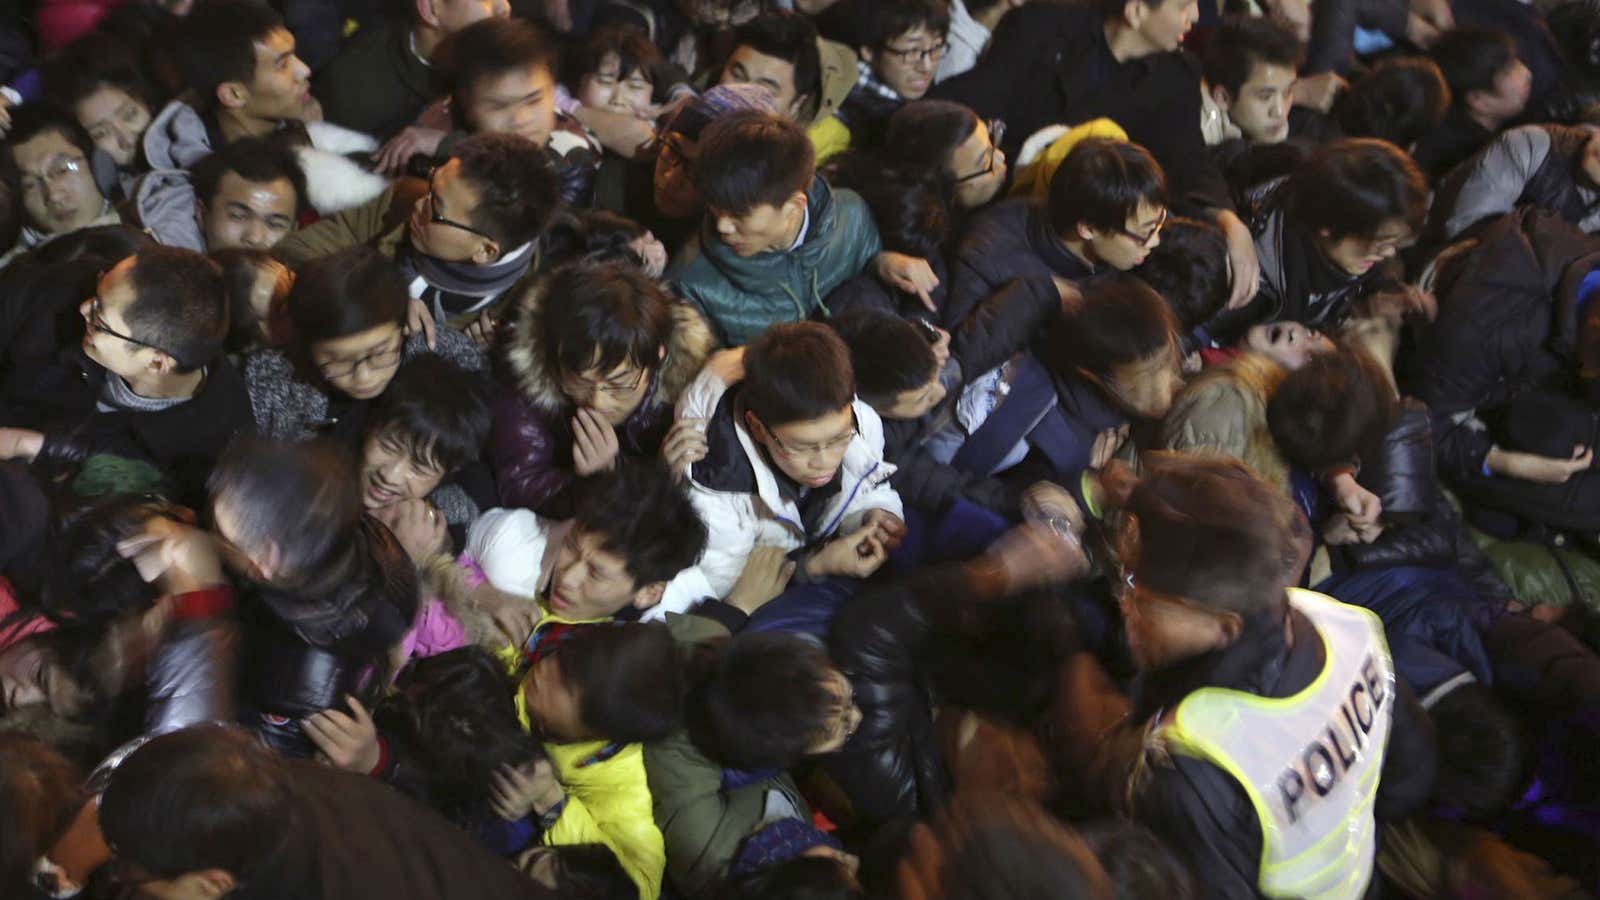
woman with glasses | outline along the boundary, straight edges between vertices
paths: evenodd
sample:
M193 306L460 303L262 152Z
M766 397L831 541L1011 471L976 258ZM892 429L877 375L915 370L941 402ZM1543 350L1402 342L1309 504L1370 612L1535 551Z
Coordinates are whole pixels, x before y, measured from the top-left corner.
M652 457L660 450L679 395L700 369L715 344L710 328L695 308L676 300L632 265L612 262L575 264L558 270L518 299L505 359L508 378L494 404L494 424L488 453L504 506L524 507L550 517L563 518L573 515L574 489L582 478L613 469L622 457Z
M357 247L309 262L300 269L286 303L292 337L284 348L259 350L247 357L245 368L251 403L260 434L276 439L299 440L325 435L353 443L360 440L371 403L384 393L403 360L431 351L472 372L485 369L485 356L463 332L440 328L432 351L421 332L407 337L404 329L409 299L404 281L396 267L373 248Z

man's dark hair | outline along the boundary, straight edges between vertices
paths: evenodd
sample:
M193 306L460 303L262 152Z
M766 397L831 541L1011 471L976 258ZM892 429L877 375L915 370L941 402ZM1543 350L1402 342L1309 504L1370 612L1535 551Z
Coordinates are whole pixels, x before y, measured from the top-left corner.
M655 461L623 463L612 473L590 479L576 513L573 528L601 537L601 548L622 558L636 588L671 580L677 573L695 564L706 548L707 530L682 486Z
M850 406L854 399L855 381L849 349L837 333L824 324L813 322L774 324L747 345L744 356L745 377L739 392L742 410L753 413L767 429L793 423L818 419Z
M100 803L100 827L119 860L135 864L156 878L165 879L209 869L222 869L240 882L268 894L292 834L302 826L286 765L247 731L216 725L201 725L159 736L130 754L114 772Z
M875 310L862 309L848 312L836 317L829 322L849 347L858 397L874 407L892 406L900 392L922 389L937 373L937 361L927 337L917 326L899 316Z
M228 307L220 268L215 262L196 252L176 247L157 246L142 251L135 256L128 276L135 296L122 312L131 336L159 348L173 358L179 372L189 372L209 364L222 350L228 333Z
M561 204L560 181L548 153L528 139L512 134L486 133L470 136L456 145L452 155L459 160L461 174L479 194L479 202L467 218L473 226L482 230L499 243L503 254L536 239L545 229Z
M568 265L532 289L543 295L540 302L519 308L518 338L536 333L540 346L525 348L527 352L538 354L546 372L556 377L579 374L594 368L605 374L624 364L648 371L656 370L674 329L673 297L635 266L619 262Z
M1142 280L1130 274L1116 273L1081 284L1083 296L1077 310L1062 317L1054 330L1054 351L1051 355L1054 366L1080 369L1096 376L1107 377L1115 367L1145 360L1173 345L1177 330L1176 318L1161 296Z
M595 30L584 43L568 54L564 62L564 79L569 90L576 93L583 78L598 73L607 54L616 54L619 61L618 77L624 79L637 71L654 86L656 79L656 71L662 61L660 52L646 34L636 29L618 26L609 26Z
M857 6L859 17L858 38L861 46L877 50L887 47L895 38L921 26L925 28L941 41L946 38L950 23L949 9L946 0L874 0Z
M800 855L781 862L730 878L716 896L717 900L852 900L865 896L853 875L837 858Z
M563 208L554 215L541 241L541 262L551 271L568 264L619 261L638 269L644 262L632 244L649 230L634 220L607 210Z
M557 895L568 900L604 900L633 895L637 889L613 851L602 843L546 846L545 851L555 855L554 888Z
M930 180L904 180L891 177L877 177L856 188L867 204L877 224L884 249L926 259L941 253L954 234L956 222L945 190Z
M694 180L710 210L740 217L763 205L780 207L795 194L807 191L815 172L814 148L801 125L778 116L745 111L711 123L702 134L693 170Z
M1434 703L1428 710L1437 734L1439 763L1432 796L1436 802L1463 812L1472 821L1484 821L1503 813L1518 799L1529 775L1526 738L1517 719L1488 686L1476 682L1459 685Z
M1152 897L1161 897L1165 900L1194 900L1199 896L1195 879L1184 861L1148 828L1128 820L1109 820L1088 825L1080 833L1110 878L1114 889L1113 900L1145 900Z
M1212 86L1225 88L1235 99L1258 65L1276 65L1288 68L1292 72L1297 70L1304 56L1304 50L1294 33L1266 16L1233 15L1225 18L1207 42L1203 59L1205 80Z
M253 84L257 66L254 44L267 38L272 32L285 28L283 20L270 6L255 0L199 0L188 15L179 20L177 41L177 60L185 85L196 94L203 109L208 110L217 105L217 88L223 84L234 82Z
M486 386L481 378L442 357L423 353L403 363L375 405L367 424L367 433L398 446L411 458L447 476L479 457L493 423Z
M525 19L492 17L474 23L447 37L437 47L431 63L436 76L451 96L458 126L466 125L460 118L470 95L484 79L499 76L511 71L542 66L555 75L555 48L543 32L535 25Z
M722 766L744 770L788 769L829 736L829 729L840 718L840 699L828 686L836 671L824 647L805 636L776 632L739 634L706 663L706 671L691 693L686 708L688 733L694 744Z
M1394 391L1380 365L1363 349L1339 345L1334 352L1317 354L1299 369L1289 373L1267 402L1267 423L1274 440L1288 461L1313 473L1350 462L1378 445L1399 411Z
M185 511L166 503L127 495L114 495L61 512L54 520L47 547L47 573L39 593L39 607L49 619L64 627L79 626L99 632L127 614L146 611L157 596L141 576L136 566L119 552L118 545L143 533L152 517L179 518Z
M1160 244L1151 250L1145 261L1132 271L1159 294L1172 310L1181 329L1188 332L1204 323L1222 309L1231 293L1226 240L1219 228L1212 223L1175 216L1162 229Z
M563 642L553 658L568 689L577 694L582 722L588 731L607 741L623 743L644 742L665 738L680 726L683 703L683 673L676 643L663 623L630 623L581 627Z
M1049 222L1058 235L1076 238L1078 225L1082 223L1100 231L1125 230L1129 219L1135 216L1140 203L1164 207L1167 203L1167 182L1162 168L1142 146L1129 142L1095 138L1082 141L1066 156L1051 178L1048 197Z
M734 47L748 47L762 55L784 60L793 66L793 79L796 96L810 97L805 107L814 109L821 96L821 66L816 27L810 18L802 14L782 11L768 11L741 26L735 32Z
M1375 65L1366 76L1357 81L1336 103L1333 114L1344 134L1351 138L1372 138L1387 141L1401 148L1408 148L1433 130L1443 119L1451 104L1451 92L1437 66L1425 57L1401 57L1387 59Z
M1429 54L1438 67L1457 103L1464 103L1466 93L1473 91L1494 92L1497 77L1519 58L1515 41L1507 32L1497 29L1468 26L1462 26L1445 33L1429 50Z
M152 117L159 111L158 95L142 70L135 48L124 39L102 31L96 31L85 35L63 48L45 63L43 74L46 100L63 109L72 110L77 103L104 87L116 87L146 106Z
M1387 222L1398 219L1419 230L1427 213L1428 188L1425 178L1409 156L1390 143L1371 139L1344 139L1322 147L1297 168L1285 183L1287 213L1299 226L1314 234L1326 230L1334 240L1352 236L1371 237Z
M42 104L26 104L11 110L11 125L4 139L6 167L12 188L21 191L15 155L16 147L46 133L56 132L83 153L86 160L93 157L94 145L92 140L73 115L63 110Z
M38 862L68 829L78 815L86 798L82 789L83 773L57 750L42 740L19 733L0 733L0 815L7 825L0 833L0 889L6 896L26 900L49 896L35 887L34 876Z
M268 540L278 544L283 572L290 579L326 568L336 557L349 551L351 537L363 514L356 460L350 448L327 438L298 444L243 436L235 440L222 455L207 481L213 508L226 501L235 531L231 538L247 553L263 548Z
M287 301L287 309L301 350L314 343L348 337L388 323L403 324L410 298L403 277L393 263L372 247L358 246L309 261L301 266Z
M423 801L448 814L464 814L473 805L489 802L492 777L502 766L519 766L539 756L539 748L519 723L515 701L516 686L493 655L479 646L467 646L415 661L399 673L394 694L375 711L374 718L384 732L392 734L418 753L428 785Z
M191 169L191 180L197 198L206 204L210 214L221 214L213 206L222 178L231 172L246 181L263 184L285 179L289 181L294 191L296 217L304 211L306 203L306 187L303 173L294 155L279 142L268 138L242 138L227 144L198 161Z

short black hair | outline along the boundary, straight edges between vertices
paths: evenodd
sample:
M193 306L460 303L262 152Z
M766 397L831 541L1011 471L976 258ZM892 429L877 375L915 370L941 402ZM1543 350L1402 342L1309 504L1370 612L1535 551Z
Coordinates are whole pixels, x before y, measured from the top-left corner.
M136 567L118 551L119 543L143 533L149 520L155 517L177 519L185 513L180 508L141 496L113 495L63 511L53 522L47 549L47 573L39 594L40 608L50 619L63 626L103 629L130 612L144 612L157 597L151 586L142 579Z
M1144 826L1132 821L1111 819L1091 824L1081 830L1082 837L1109 876L1115 891L1113 900L1142 900L1158 896L1168 900L1194 900L1199 895L1194 876L1184 861L1154 833Z
M1265 16L1232 15L1225 18L1207 41L1203 58L1204 78L1212 86L1225 88L1231 96L1237 97L1243 85L1248 81L1257 65L1277 65L1296 71L1304 57L1304 49L1295 34L1284 26Z
M856 383L856 394L861 400L875 407L891 406L901 392L921 389L937 376L937 360L926 335L908 320L880 310L860 309L841 314L829 322L849 347Z
M20 176L15 157L15 148L46 133L56 132L83 153L86 159L92 159L95 147L92 140L73 115L59 108L42 104L25 104L11 110L11 124L3 142L8 178L13 188L18 191L20 205Z
M603 843L546 846L542 850L555 856L554 889L557 895L568 900L609 900L634 894L637 889L613 851Z
M410 299L404 279L395 265L375 249L367 246L358 246L311 260L301 266L287 302L288 313L301 349L307 349L311 344L351 336L385 324L403 325Z
M712 122L702 133L693 170L694 181L705 200L708 209L740 217L763 205L780 207L794 195L807 190L815 173L814 147L801 126L780 116L753 112L742 112Z
M942 252L955 233L955 218L946 193L930 180L904 180L889 176L870 179L858 189L877 223L883 249L926 259L933 258Z
M1436 802L1463 812L1471 821L1484 821L1503 813L1516 801L1529 776L1527 739L1517 719L1490 687L1475 681L1457 686L1431 705L1428 712L1436 727L1439 763L1432 796Z
M739 390L741 410L753 413L767 429L792 423L814 420L851 406L855 393L855 379L849 349L837 333L824 324L815 322L775 323L747 345L744 354L745 377Z
M201 725L158 736L130 754L113 773L100 802L100 827L120 860L134 863L151 875L165 879L207 869L223 869L240 882L267 892L293 834L303 826L286 764L246 731L218 725Z
M1126 273L1111 273L1080 284L1083 298L1075 310L1061 318L1054 329L1051 362L1056 367L1077 368L1097 376L1108 376L1114 367L1144 361L1172 345L1178 335L1176 318L1161 296L1141 279Z
M613 25L597 28L588 39L567 55L564 65L564 79L569 90L576 94L583 78L598 73L607 54L616 54L619 61L619 77L625 79L636 71L654 86L656 79L656 72L662 61L661 53L647 35L634 28Z
M237 82L249 85L254 81L257 66L254 43L265 40L272 32L286 28L282 19L270 6L255 0L198 0L189 14L178 23L177 48L178 65L186 87L196 94L203 110L211 109L219 103L215 92L223 83Z
M189 372L207 365L222 351L228 334L229 321L227 300L220 267L207 257L184 248L158 246L139 251L128 274L135 295L122 314L132 335L159 348L173 358L179 372Z
M885 48L895 37L922 26L942 40L946 38L950 23L950 15L947 0L874 0L856 7L859 16L857 36L861 46L874 49Z
M551 269L575 262L597 263L609 261L622 261L638 269L644 262L631 243L647 234L648 228L629 218L609 210L597 209L575 209L564 207L554 215L541 240L542 262Z
M837 858L800 855L728 879L716 895L716 900L853 900L864 895L853 874Z
M1140 203L1166 207L1168 194L1165 172L1148 151L1135 143L1092 137L1081 142L1068 153L1051 178L1048 196L1049 223L1058 235L1074 237L1080 222L1100 231L1124 230L1130 218L1136 216Z
M1433 130L1443 119L1451 104L1451 92L1436 64L1426 57L1397 57L1384 60L1373 66L1366 76L1356 81L1334 106L1334 117L1345 135L1352 138L1374 138L1387 141L1401 148L1408 148Z
M636 588L668 581L697 562L706 547L707 530L684 488L655 460L625 462L613 472L589 479L583 492L583 502L578 505L573 527L583 532L600 536L602 549L620 557Z
M43 71L46 101L71 112L77 103L104 87L110 86L120 89L144 105L152 117L159 112L157 94L140 65L136 49L123 39L98 30L85 35L63 48L45 63Z
M674 298L658 283L633 266L618 261L592 264L581 263L562 267L530 290L543 294L542 303L521 306L519 317L539 320L536 330L541 346L527 349L538 355L548 373L576 375L593 368L605 374L624 364L646 370L655 370L674 330ZM518 334L527 327L519 323Z
M453 111L459 125L469 95L482 80L516 70L543 66L555 77L555 48L541 29L525 19L492 17L474 23L446 37L439 45L430 61L436 76L453 99Z
M663 623L631 623L583 626L561 643L557 653L550 658L557 666L567 688L577 694L581 719L586 729L604 740L622 743L645 742L665 738L680 726L683 703L683 668L675 641Z
M456 144L451 155L460 162L460 173L479 193L479 202L469 216L472 225L484 231L501 245L502 252L507 252L535 239L543 232L562 203L560 181L548 152L526 138L512 134L487 133L473 135Z
M213 507L226 500L237 532L231 537L246 553L262 548L269 539L278 545L282 558L282 568L289 577L320 570L349 546L351 535L363 516L357 462L350 446L328 439L292 443L246 436L235 439L223 453L207 481Z
M1314 233L1326 230L1333 239L1374 235L1384 223L1399 218L1414 230L1420 229L1427 212L1428 189L1425 178L1409 156L1391 143L1373 139L1345 139L1320 147L1290 175L1283 188L1286 192L1286 212L1298 225Z
M375 405L367 423L367 434L398 444L410 458L448 476L479 457L493 424L486 384L480 377L437 355L426 352L404 362Z
M1368 353L1358 347L1338 345L1333 352L1314 355L1304 366L1287 374L1267 403L1267 423L1274 440L1288 462L1317 474L1339 464L1346 464L1377 447L1398 413L1398 402L1382 368Z
M799 762L815 746L828 738L830 727L840 718L839 698L828 686L837 671L824 647L807 636L778 632L742 633L728 642L707 664L707 670L692 691L686 708L688 733L696 747L723 766L743 770L786 769Z
M1210 320L1226 303L1231 291L1226 240L1219 227L1210 222L1180 217L1171 218L1162 230L1160 244L1152 249L1144 262L1132 271L1161 295L1175 315L1179 326L1187 332Z
M1429 54L1438 67L1457 102L1464 102L1466 93L1473 91L1495 91L1497 77L1519 58L1517 46L1513 38L1503 30L1462 25L1446 33L1429 49Z
M212 251L207 255L220 266L229 313L229 330L225 345L231 351L244 351L262 344L260 328L262 323L251 303L257 279L262 271L270 267L284 266L268 251L255 248L233 247Z
M764 13L736 28L733 48L748 47L762 55L784 60L793 66L793 79L796 96L809 96L811 100L808 106L815 106L821 95L821 64L816 26L808 16L792 12L773 10Z
M397 677L394 693L373 714L381 729L393 733L418 753L428 784L426 803L450 814L463 814L470 805L489 802L492 777L502 766L518 766L539 757L539 747L519 723L515 700L516 685L492 654L478 646L466 646L412 662Z
M306 188L304 175L294 155L278 141L268 138L242 138L225 145L195 163L190 173L196 197L211 210L223 177L231 172L246 181L263 184L287 179L294 189L296 217L304 212L306 204Z

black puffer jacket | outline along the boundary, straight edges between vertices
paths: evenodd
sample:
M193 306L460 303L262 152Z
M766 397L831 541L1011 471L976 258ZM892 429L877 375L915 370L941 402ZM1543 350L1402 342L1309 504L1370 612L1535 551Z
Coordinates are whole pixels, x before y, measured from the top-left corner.
M1402 387L1428 405L1433 417L1439 472L1446 479L1476 477L1494 440L1478 423L1482 417L1508 405L1518 394L1536 388L1562 385L1576 376L1577 313L1576 308L1577 283L1594 261L1585 259L1600 250L1600 238L1590 238L1551 212L1524 207L1487 225L1474 237L1451 247L1441 258L1433 288L1440 312L1402 361Z
M949 296L942 310L944 328L955 331L982 301L1014 278L1049 278L1055 275L1075 282L1094 273L1090 267L1066 250L1049 228L1045 207L1027 199L1017 198L994 205L974 217L949 263L951 284Z

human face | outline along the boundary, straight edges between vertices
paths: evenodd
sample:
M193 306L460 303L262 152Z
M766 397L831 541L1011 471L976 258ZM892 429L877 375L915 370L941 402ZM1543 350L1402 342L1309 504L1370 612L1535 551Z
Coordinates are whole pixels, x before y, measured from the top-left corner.
M72 716L82 712L89 699L87 692L72 678L48 644L37 638L25 638L0 651L0 712L8 713L25 708L48 705L56 715Z
M392 427L383 432L369 435L364 443L361 479L363 503L367 510L383 508L408 499L421 499L436 489L446 473L435 462L415 457L411 443L405 440L396 428Z
M853 410L849 405L817 419L790 423L770 428L765 427L753 413L747 413L747 423L753 439L765 447L774 465L789 478L808 488L818 488L826 485L834 479L857 432Z
M1151 251L1160 244L1160 232L1169 217L1166 208L1141 201L1122 229L1103 231L1087 228L1083 233L1094 261L1121 271L1128 271L1143 263Z
M1248 140L1256 143L1269 144L1281 142L1287 138L1289 130L1288 112L1293 103L1294 89L1297 76L1292 68L1269 63L1256 63L1249 78L1241 87L1238 95L1225 104L1228 116Z
M1295 322L1280 322L1254 326L1247 332L1243 342L1245 349L1262 354L1272 359L1289 371L1294 371L1302 367L1315 355L1330 352L1334 349L1334 344L1326 335Z
M752 84L766 91L775 101L776 108L792 119L799 117L802 98L796 94L793 64L780 58L763 54L748 46L742 45L734 50L722 71L719 85Z
M918 26L889 40L884 47L873 49L862 49L861 54L881 80L905 100L921 99L932 85L934 73L947 48L944 35L933 32L923 25Z
M949 164L949 175L955 183L955 196L957 205L964 209L974 209L991 201L1002 188L1008 172L1006 156L997 145L1004 133L1003 123L996 122L992 128L990 124L980 121L970 136L952 152Z
M863 716L853 697L853 688L848 678L841 672L834 670L828 675L828 691L834 698L833 709L836 715L823 738L808 750L808 755L821 755L834 752L844 747L859 727Z
M637 68L627 73L621 72L621 60L616 52L608 52L601 60L598 70L583 77L578 87L577 98L582 105L589 108L611 111L622 115L647 118L654 86L643 70Z
M581 741L588 737L588 730L583 722L581 712L581 698L577 690L567 684L559 665L559 653L551 653L541 658L530 668L521 687L533 732L542 739L557 743L569 743Z
M1177 50L1198 17L1198 0L1166 0L1157 6L1152 6L1144 0L1136 0L1138 20L1136 28L1148 44L1158 52L1168 52Z
M597 368L586 369L582 372L564 375L561 379L561 389L568 400L578 407L592 409L614 426L622 426L637 408L649 386L649 370L625 359L609 371L602 372Z
M514 134L528 139L539 146L545 146L554 130L556 116L554 83L550 69L543 65L531 65L481 79L466 90L465 120L474 133L498 132Z
M1171 346L1147 358L1128 364L1115 366L1106 384L1115 401L1127 414L1148 419L1161 419L1170 410L1173 399L1183 386L1181 370L1182 359L1176 345Z
M247 88L242 110L255 118L275 121L304 119L307 106L311 103L310 69L295 53L295 39L287 29L277 29L253 44L256 61L254 76Z
M936 370L923 386L902 391L896 395L893 405L878 411L882 418L894 420L912 420L920 418L944 400L948 393Z
M11 148L19 174L23 203L30 225L50 235L66 233L86 227L102 213L106 203L93 178L88 161L81 150L60 133L52 130L44 132Z
M697 141L686 137L677 132L668 131L661 136L654 169L653 196L657 211L670 219L686 219L702 211L703 201L693 181L692 169L698 156Z
M85 334L81 346L87 356L108 371L131 381L169 364L170 358L160 350L149 346L133 335L124 315L137 297L130 274L135 260L130 256L102 276L97 285L95 296L86 299L78 306L85 323Z
M461 176L460 160L453 159L434 171L430 179L430 191L416 202L408 226L408 234L413 250L444 261L484 264L492 261L499 255L499 247L492 239L473 230L472 217L480 201L480 192L471 182Z
M1523 112L1531 93L1531 70L1519 59L1514 59L1506 67L1496 74L1493 91L1487 92L1483 91L1471 92L1466 99L1470 107L1482 117L1501 123L1514 119Z
M767 252L787 250L793 241L803 215L802 201L792 201L781 206L762 204L739 216L708 208L707 213L712 219L718 237L737 257L748 258Z
M250 181L231 171L222 175L215 195L201 204L203 230L208 250L231 248L268 249L274 246L294 228L297 196L292 182L286 178L265 182Z
M119 87L107 84L99 87L76 103L74 110L77 119L100 149L112 157L119 167L126 169L136 164L141 139L151 120L151 114L146 106Z
M435 0L427 4L440 32L446 36L453 34L483 19L509 16L510 10L507 0Z
M643 608L650 606L661 594L648 586L640 587L627 569L623 558L604 548L602 536L581 531L575 527L569 529L555 558L549 601L550 610L560 617L575 620L610 618L631 605Z
M1334 265L1350 276L1364 275L1380 263L1395 256L1400 248L1406 245L1413 237L1412 231L1407 223L1397 218L1382 224L1372 236L1354 235L1333 240L1327 231L1323 231L1321 244L1324 253Z
M310 353L313 362L330 385L354 399L363 400L374 398L382 394L398 369L405 338L398 323L385 323L349 336L313 344Z

